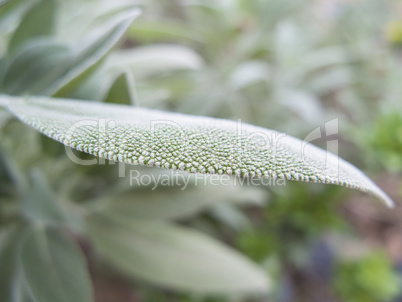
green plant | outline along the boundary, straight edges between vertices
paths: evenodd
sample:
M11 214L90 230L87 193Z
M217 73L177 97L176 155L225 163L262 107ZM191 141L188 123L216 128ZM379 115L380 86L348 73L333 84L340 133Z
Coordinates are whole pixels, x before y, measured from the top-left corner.
M295 125L312 124L323 111L315 95L328 94L341 86L354 85L341 75L348 74L358 55L346 59L340 45L327 45L315 39L318 28L312 29L310 38L299 39L302 16L286 21L303 2L276 4L270 18L266 18L267 6L262 2L233 1L231 5L220 2L204 4L192 3L186 7L193 23L186 27L186 17L153 22L144 18L135 26L130 25L139 12L126 1L99 4L89 1L83 6L88 16L69 19L73 8L82 1L63 3L51 0L33 2L8 1L0 7L1 39L4 43L0 65L0 125L2 133L1 150L0 264L0 290L7 301L92 301L90 275L84 263L93 267L105 262L109 271L118 270L144 292L145 300L164 299L147 289L156 287L168 291L191 293L192 297L177 297L176 301L202 300L204 296L264 296L272 292L271 272L260 263L275 254L278 265L291 262L323 225L331 228L339 222L331 214L333 190L312 193L303 186L292 187L294 194L278 195L266 212L257 231L249 227L254 221L239 210L241 204L253 207L270 202L269 192L260 179L294 180L343 185L369 192L391 206L392 202L372 181L356 168L323 150L310 145L302 152L303 141L266 129L266 115L269 110L274 121L286 107L299 117ZM196 186L197 176L189 176L183 172L230 175L239 181L252 180L256 186ZM130 186L125 178L118 177L121 167L113 162L141 165L137 171L149 177L149 183ZM246 119L265 128L242 124L231 121L136 107L139 103L145 106L231 118L244 111ZM179 185L159 188L152 175L165 175L167 182L177 184L182 176L190 180L184 191ZM70 156L84 162L96 162L100 165L80 166L69 161L60 142L87 155L67 148ZM179 38L191 47L146 44ZM239 239L229 237L224 245L213 237L224 238L226 233L240 233ZM270 95L275 102L263 107L259 100L261 95ZM126 32L128 37L122 47L111 52ZM159 168L179 170L184 173L172 175ZM83 38L76 39L77 28L83 28ZM253 19L249 16L260 10L266 12ZM341 76L337 84L332 81L334 73ZM244 99L252 96L251 105L244 105ZM130 49L132 41L145 44ZM150 3L144 9L151 9L161 4ZM234 249L230 245L236 246L254 261ZM249 35L256 28L262 28L256 35ZM53 26L37 21L47 19ZM272 41L268 49L263 40ZM236 106L227 103L230 96ZM294 68L298 61L304 68ZM15 122L14 117L30 127ZM297 107L298 102L303 102L307 106ZM207 215L195 218L201 211Z
M246 177L268 178L342 185L366 191L376 196L391 206L393 202L373 183L355 167L327 152L316 147L304 151L302 141L288 136L280 139L280 133L247 125L242 125L241 134L237 135L239 125L234 122L215 119L159 112L146 109L124 107L79 101L61 100L55 101L45 98L14 98L3 95L0 100L0 104L17 118L48 136L70 147L96 156L126 163L153 167L173 169L194 173L225 174ZM104 119L104 129L99 122Z
M396 275L388 270L390 264L385 256L380 252L372 252L359 260L355 259L344 260L341 265L339 265L335 278L335 289L345 301L378 301L383 299L386 300L393 298L398 294L399 281ZM372 284L376 284L376 288L372 288Z

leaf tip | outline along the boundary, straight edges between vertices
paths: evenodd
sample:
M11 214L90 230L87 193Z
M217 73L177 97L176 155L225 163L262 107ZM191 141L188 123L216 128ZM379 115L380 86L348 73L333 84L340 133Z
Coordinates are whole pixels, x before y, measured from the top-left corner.
M382 198L382 199L389 208L395 208L395 204L393 200L385 194L384 195Z
M134 8L133 8L126 12L126 18L131 20L131 21L142 14L142 9L137 7L136 7Z

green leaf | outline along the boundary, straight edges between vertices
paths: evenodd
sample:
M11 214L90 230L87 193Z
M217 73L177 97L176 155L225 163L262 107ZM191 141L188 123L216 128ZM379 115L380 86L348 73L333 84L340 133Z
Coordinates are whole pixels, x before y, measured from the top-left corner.
M212 209L211 213L220 223L225 224L235 230L240 231L246 229L250 229L252 226L250 219L239 209L230 204L226 203L221 203Z
M356 167L329 152L290 136L271 130L247 124L240 125L233 121L197 116L193 116L134 107L81 101L63 100L54 101L48 98L34 98L20 99L0 95L0 104L7 106L8 110L22 121L50 137L75 149L112 160L137 165L143 165L174 169L195 173L224 174L253 178L268 178L332 184L354 188L372 194L389 205L393 204L390 198Z
M135 94L135 85L133 77L130 73L130 71L126 71L117 76L113 82L106 96L104 101L108 103L113 103L129 105L131 104L135 104L136 99Z
M27 218L33 221L51 225L64 224L67 222L58 200L47 183L43 174L38 170L33 170L31 174L31 185L22 198L21 207L22 205L22 211Z
M124 34L135 18L141 13L136 8L135 10L131 10L117 16L104 26L91 33L76 44L72 51L77 54L73 63L68 72L49 87L45 92L46 95L64 96L73 90L80 81L73 81L83 75L89 75L88 70L93 71L95 66L103 59Z
M21 269L21 266L19 257L21 248L21 244L27 233L28 229L26 226L20 225L13 225L13 226L4 230L0 234L0 289L2 301L9 302L33 302L27 290Z
M105 68L113 71L128 67L131 68L136 76L146 76L162 72L178 70L195 70L200 69L203 65L203 60L198 54L191 49L184 46L159 44L160 45L148 45L125 50L116 51L109 57Z
M93 217L89 218L89 231L90 237L100 255L124 273L135 278L139 278L156 285L176 290L201 294L248 294L266 292L269 288L269 281L267 277L257 266L240 254L201 233L166 223L156 223L133 220L126 224L120 224L104 218Z
M70 46L62 44L56 41L44 39L36 39L26 43L15 52L10 54L2 63L2 72L1 77L0 90L8 94L15 95L29 94L46 95L56 94L60 96L71 92L80 83L97 69L102 62L102 60L121 37L127 28L138 14L138 10L131 10L130 12L118 15L103 27L92 32L74 45Z
M84 258L74 242L62 232L52 229L36 228L30 232L23 244L21 252L21 259L22 267L27 284L36 301L45 302L88 302L92 301L90 281L88 275Z
M37 1L15 0L5 0L0 5L0 36L13 30L20 20L19 20L26 11L34 5L35 5ZM5 52L8 49L4 49ZM0 49L3 50L3 47Z
M229 80L229 85L235 90L239 90L244 88L250 85L260 82L265 82L269 80L268 66L267 66L266 62L260 61L249 61L238 65L235 70L231 74Z
M43 94L46 89L57 79L63 76L69 69L73 61L73 54L70 48L58 42L50 40L38 39L26 44L11 56L4 68L4 73L0 89L6 93L13 95L20 95L25 93L38 94Z
M11 157L9 153L0 144L0 172L2 177L0 177L2 181L0 187L0 191L4 190L14 194L18 191L19 194L26 191L28 188L27 180L23 172L19 167L13 157Z
M133 190L120 194L91 200L90 205L90 209L97 212L106 213L112 213L121 219L143 219L148 220L175 219L189 217L209 208L216 206L223 203L244 203L263 204L267 197L265 191L255 187L244 187L231 185L225 186L203 185L199 187L182 187L182 190L178 190L178 187L174 187L170 190L166 188L157 188L154 190ZM175 183L180 180L166 178L167 174L160 174L160 181L165 181L171 183ZM182 175L187 178L189 175Z
M113 80L113 73L104 73L104 65L99 67L98 71L90 75L79 84L75 90L71 93L69 97L76 99L81 99L95 101L103 101Z
M9 46L9 53L11 53L21 45L30 39L39 37L48 36L52 34L55 26L55 18L56 4L55 0L42 0L24 15L22 21L19 26L14 33L10 41Z
M153 20L151 21L143 21L137 22L135 26L131 26L127 34L134 39L148 43L151 42L156 42L170 40L178 40L182 41L184 39L191 41L200 42L196 35L190 30L181 24L177 24L173 22L165 20L162 21L158 20Z
M0 129L7 124L9 120L11 120L13 117L9 112L5 110L0 108Z

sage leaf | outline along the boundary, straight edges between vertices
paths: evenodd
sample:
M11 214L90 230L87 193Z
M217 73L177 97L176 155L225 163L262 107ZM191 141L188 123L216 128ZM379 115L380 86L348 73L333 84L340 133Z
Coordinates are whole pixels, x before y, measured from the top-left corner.
M163 44L156 45L147 45L125 50L120 50L115 52L108 57L105 68L112 71L121 69L127 67L131 68L136 76L142 76L141 77L158 74L162 72L166 72L178 70L197 70L201 68L204 63L202 58L193 50L187 47L175 45Z
M270 283L268 278L262 270L242 255L201 233L168 223L139 221L133 219L128 223L121 223L117 220L95 217L89 217L89 235L94 244L96 250L104 259L129 276L142 279L152 284L171 289L199 294L247 294L268 292Z
M30 94L45 95L51 95L56 94L59 96L71 93L76 87L79 84L96 70L102 62L102 60L122 36L135 17L139 14L138 10L131 10L129 11L115 15L106 25L93 31L82 39L71 45L66 45L56 41L45 38L41 38L29 40L2 60L0 74L0 90L7 94L16 95Z
M4 64L2 80L0 84L0 89L6 93L11 95L34 94L43 94L46 89L54 83L55 79L62 77L69 69L74 59L71 49L67 46L55 41L46 39L35 39L25 44L14 53L10 57Z
M120 104L131 105L135 104L136 100L135 92L135 85L133 77L129 70L123 72L116 77L112 84L106 96L104 101L107 103L115 103Z
M15 29L15 25L28 8L36 4L35 1L15 0L2 0L0 3L0 34L8 33L12 30Z
M13 52L21 45L30 39L47 36L51 35L55 26L56 0L42 0L28 11L23 17L22 21L19 26L14 33L10 41L9 46L9 53Z
M29 296L24 280L19 259L21 244L28 230L27 226L21 225L16 225L7 228L0 233L0 289L2 301L9 302L34 302Z
M21 208L23 214L32 221L50 225L67 224L67 220L58 200L56 196L48 184L43 174L37 168L30 173L31 183L29 189L24 192L22 197Z
M36 301L45 302L88 302L92 301L91 286L84 259L81 253L73 241L61 231L54 229L36 228L32 230L23 243L21 253L21 262L26 282Z
M67 73L59 79L45 91L46 95L64 96L70 92L82 81L83 75L86 76L92 73L97 65L108 53L116 44L124 34L132 22L140 13L140 11L136 9L131 9L123 14L121 13L114 17L110 22L86 36L73 47L73 52L77 54L74 62Z
M5 110L0 108L0 129L8 123L8 121L10 121L13 117L9 112Z
M162 22L155 20L149 21L144 20L137 22L135 26L130 27L127 34L128 36L145 43L147 43L164 40L180 39L187 40L193 42L200 42L196 35L191 32L188 27L183 26L177 22L165 20Z
M240 124L234 121L173 113L135 107L84 101L64 100L55 101L45 97L31 97L20 99L7 96L0 96L0 104L6 105L7 109L22 121L48 136L72 148L100 157L135 165L143 165L182 170L193 173L224 174L253 178L268 178L341 185L370 193L391 206L393 201L362 172L354 166L331 153L293 137L271 130L247 124Z
M106 196L91 200L89 208L92 212L111 213L123 220L129 220L133 219L144 220L153 220L172 219L187 218L195 215L207 209L215 207L220 204L225 203L262 205L267 198L266 192L260 188L256 187L251 187L230 185L224 186L205 185L201 187L182 187L183 191L177 186L170 188L157 188L154 190L132 190L119 194L110 196ZM172 183L177 182L177 179L172 179ZM159 174L165 177L166 174ZM197 202L192 201L197 200Z

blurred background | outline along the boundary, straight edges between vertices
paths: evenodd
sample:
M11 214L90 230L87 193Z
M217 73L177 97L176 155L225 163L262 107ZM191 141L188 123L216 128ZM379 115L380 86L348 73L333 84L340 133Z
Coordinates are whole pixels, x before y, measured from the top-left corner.
M237 187L191 186L183 191L177 187L129 186L128 177L118 178L118 165L106 161L104 165L81 166L69 161L62 145L48 139L16 121L10 121L1 129L0 228L17 219L28 221L49 221L44 212L21 201L16 174L27 180L34 200L56 200L64 216L62 224L52 218L50 225L61 225L85 255L90 274L96 302L219 302L302 301L355 302L402 301L402 2L397 0L250 0L96 1L56 1L51 42L71 45L87 32L103 23L110 15L134 5L142 8L142 15L134 21L117 47L66 96L73 98L109 102L130 103L149 108L237 120L280 131L302 139L314 129L335 118L339 118L339 155L367 173L397 204L392 210L365 194L335 186L287 182L285 186L241 186ZM202 278L189 286L166 279L160 269L164 267L163 260L177 259L176 274L181 275L180 260L193 255L185 247L164 251L157 229L151 234L131 222L136 219L157 222L203 234L245 256L271 279L270 292L262 294L237 295L235 291L217 295L200 295L196 288L202 288ZM12 34L33 7L32 1L16 1L14 8L0 11L0 52L4 57L0 66L11 56L7 49ZM102 237L110 228L87 221L91 213L113 213L114 219L124 221L128 230L112 230L124 243L114 245ZM116 249L131 255L135 246L143 244L141 238L158 241L149 251L157 261L121 256ZM2 93L22 95L32 92L6 85L10 72L2 75ZM144 174L167 173L154 168L127 167L126 172L133 168ZM192 258L195 264L214 260L202 258L208 251ZM239 286L250 281L240 274L236 278ZM77 157L88 159L92 157L76 152ZM312 142L325 147L325 139Z

